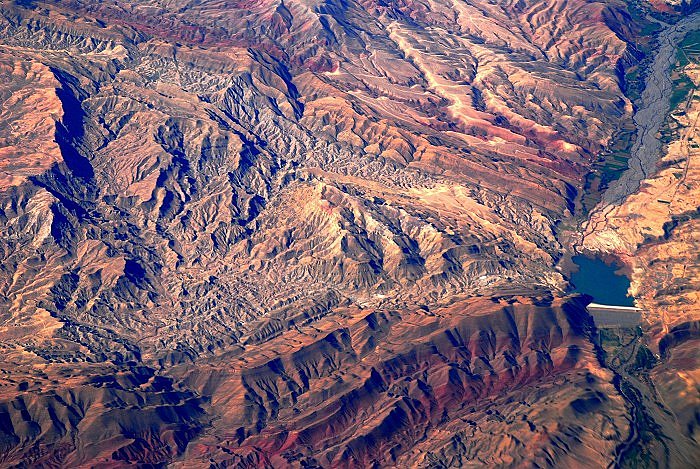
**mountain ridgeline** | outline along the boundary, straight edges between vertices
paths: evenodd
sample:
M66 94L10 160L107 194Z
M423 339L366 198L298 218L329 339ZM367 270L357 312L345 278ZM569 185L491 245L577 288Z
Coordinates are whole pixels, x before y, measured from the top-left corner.
M646 32L651 21L622 0L377 1L373 0L47 1L0 2L0 169L0 465L9 467L152 466L199 467L296 467L600 465L613 460L617 445L630 434L631 409L605 362L584 295L567 295L568 279L555 267L569 249L556 233L580 215L587 176L624 126L633 126L634 106L624 79L644 59L654 38ZM672 462L682 464L698 457L674 446ZM678 439L692 439L692 430L678 429Z

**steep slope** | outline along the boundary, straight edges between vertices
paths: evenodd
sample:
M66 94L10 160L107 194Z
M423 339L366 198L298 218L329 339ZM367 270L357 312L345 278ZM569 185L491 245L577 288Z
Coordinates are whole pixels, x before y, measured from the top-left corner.
M21 232L27 239L7 242L7 267L12 273L4 294L13 318L33 314L32 303L98 328L107 315L132 340L191 345L187 337L193 330L200 348L236 339L227 336L290 297L342 296L353 301L372 302L376 293L389 302L406 302L406 293L429 303L448 294L497 291L501 288L562 287L562 278L551 269L561 251L550 226L572 209L576 183L585 171L586 149L598 149L613 132L613 123L630 111L607 63L623 56L626 45L610 30L597 41L609 41L604 60L589 55L600 46L555 36L587 58L576 87L562 102L561 86L540 88L543 98L519 99L508 91L513 73L499 65L481 79L453 76L435 61L427 77L418 62L441 60L438 51L410 52L395 11L381 13L387 24L378 23L370 9L346 6L347 16L367 15L353 21L384 31L367 49L394 54L392 71L405 77L388 76L355 50L347 56L360 61L327 73L302 68L290 76L296 58L281 61L265 52L228 45L205 50L196 45L172 45L133 27L103 26L100 20L71 23L74 13L51 9L51 19L39 8L6 7L6 48L25 63L36 61L53 70L62 111L53 114L63 162L34 176L31 183L15 186L23 201L6 212L8 226L40 209L52 216ZM535 77L545 73L566 84L574 53L567 49L540 71L543 53L523 44L535 37L524 29L513 46L533 49L517 65L525 68L518 92L543 83ZM609 121L580 144L580 125L549 130L536 121L565 122L551 113L588 108ZM501 41L483 34L470 45L504 61ZM590 26L606 30L605 5L582 6L587 17L599 19ZM271 37L295 52L294 33L281 31ZM358 83L360 64L369 69L378 88ZM342 44L354 45L362 30L347 25ZM300 28L317 28L324 21L302 15ZM117 15L106 2L97 13L108 19ZM37 270L42 270L42 285L26 289ZM435 35L443 31L440 9L435 10ZM454 39L472 35L467 26L446 37ZM591 30L576 28L566 34L584 38ZM527 109L545 98L549 111ZM450 98L468 90L471 104ZM217 23L228 29L226 12ZM465 45L463 60L475 54ZM52 239L40 238L50 225ZM551 43L549 53L564 47ZM406 12L402 22L414 22ZM425 23L419 30L434 31Z
M508 300L463 300L433 311L338 311L348 321L338 325L338 319L325 320L281 334L260 350L257 336L247 340L232 369L227 355L212 363L222 384L212 397L212 406L221 417L210 432L189 450L194 454L201 452L221 464L281 466L366 467L373 464L456 465L475 463L502 464L529 461L544 463L576 461L592 464L614 448L614 437L626 432L622 399L608 396L614 393L607 374L600 368L588 336L592 324L580 300L552 303L550 299L513 298ZM575 418L577 424L548 427L551 418L538 409L549 406L542 401L556 402L560 411ZM211 380L210 371L198 370L187 379L194 383ZM501 433L501 442L490 441L492 432ZM538 391L529 386L538 382ZM567 395L557 393L565 387Z
M563 298L567 283L555 266L564 253L554 228L575 213L586 175L622 125L630 125L633 109L621 79L626 67L636 64L641 54L633 44L642 32L622 1L486 2L187 1L75 2L1 2L0 7L0 143L0 296L2 459L3 465L166 464L236 466L414 464L594 464L612 459L617 441L627 437L627 409L600 360L584 298Z
M661 137L657 144L662 157L652 165L641 180L639 189L616 204L601 204L592 215L583 234L582 248L615 256L624 262L631 272L631 289L638 305L643 307L647 332L646 345L655 352L659 364L641 372L648 384L650 397L647 406L657 410L659 427L655 432L670 436L672 455L687 455L687 459L676 465L698 464L697 442L700 402L700 357L697 352L700 335L700 273L697 252L700 244L698 214L700 198L698 155L698 121L700 114L697 87L700 82L700 54L697 50L700 40L697 33L700 17L697 13L687 19L695 18L695 28L689 28L680 48L672 54L674 67L669 79L675 92L670 99L671 111L660 121ZM674 449L675 445L694 449Z

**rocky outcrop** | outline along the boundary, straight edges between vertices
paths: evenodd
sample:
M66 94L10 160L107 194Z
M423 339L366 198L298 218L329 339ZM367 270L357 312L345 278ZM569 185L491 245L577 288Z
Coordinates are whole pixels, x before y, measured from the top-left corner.
M554 231L573 216L593 160L633 114L619 70L639 59L633 44L642 30L621 1L495 2L226 2L80 1L0 3L0 197L0 343L0 449L2 465L65 466L151 464L243 466L412 464L425 465L595 464L612 458L616 440L626 437L625 406L598 358L584 299L564 298L567 284L555 265L565 252Z
M549 299L512 299L506 301L466 300L432 311L343 311L346 321L330 318L280 334L277 338L267 341L264 351L254 342L237 355L232 369L225 369L229 356L216 361L219 386L212 396L212 407L221 419L214 424L215 439L205 437L189 450L188 458L202 452L222 466L319 466L364 467L371 465L420 465L519 464L529 460L550 465L567 461L591 464L613 449L615 439L625 432L621 398L611 396L610 376L599 366L591 340L592 322L581 299L553 302ZM548 400L559 400L555 406L577 423L569 425L562 422L548 428L551 422L544 411L536 410ZM197 371L187 378L192 384L212 381L207 372ZM489 441L493 432L502 433L500 443ZM568 396L556 395L558 385L566 387ZM596 450L583 449L594 441L600 441Z
M662 122L660 135L652 135L661 151L654 154L637 190L615 203L601 203L587 222L581 245L587 249L616 257L626 264L632 281L630 289L642 310L647 335L644 341L649 348L637 353L636 360L640 365L642 378L634 385L647 390L644 394L646 408L657 415L654 434L664 435L668 443L657 444L656 458L671 466L691 466L699 464L697 448L700 370L697 348L699 342L698 323L700 308L700 274L697 260L699 219L697 210L700 199L697 156L698 120L700 113L696 89L700 79L697 56L691 45L698 41L691 33L677 52L673 46L671 56L677 57L672 70L666 70L668 63L662 64L661 72L669 74L675 90L660 107L671 105L670 113L654 116L656 128ZM685 21L698 20L697 14L686 17ZM656 357L647 363L652 354L649 350L656 352Z

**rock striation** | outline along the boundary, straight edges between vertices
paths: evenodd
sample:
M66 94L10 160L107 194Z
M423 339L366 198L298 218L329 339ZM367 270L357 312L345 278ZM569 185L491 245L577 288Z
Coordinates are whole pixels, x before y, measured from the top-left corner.
M0 466L62 467L143 465L193 467L317 467L519 465L601 465L613 460L617 445L629 435L630 408L603 359L584 296L568 296L566 279L555 266L568 249L556 234L579 213L587 174L635 112L623 76L644 57L635 45L645 26L624 1L340 1L334 0L168 1L0 1L0 348Z

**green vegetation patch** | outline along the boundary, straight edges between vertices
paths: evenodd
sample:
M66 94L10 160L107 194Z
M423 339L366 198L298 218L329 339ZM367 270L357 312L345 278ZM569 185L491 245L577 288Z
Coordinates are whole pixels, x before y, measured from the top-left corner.
M680 48L689 56L700 56L700 30L695 30L687 33L685 37L680 44Z
M695 100L700 99L696 91L696 86L683 69L692 63L700 64L700 31L690 31L679 44L671 77L673 88L669 99L670 103L670 110L672 114L681 115L685 112L687 103L691 100ZM679 127L674 119L668 116L664 124L660 130L660 139L663 144L668 144L676 139L679 131Z
M683 74L679 78L673 81L673 91L670 97L670 109L674 110L689 100L690 95L695 89L694 83L692 81L687 75Z

